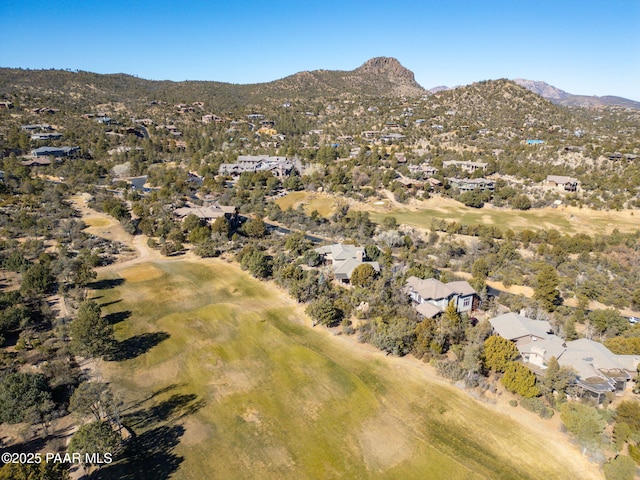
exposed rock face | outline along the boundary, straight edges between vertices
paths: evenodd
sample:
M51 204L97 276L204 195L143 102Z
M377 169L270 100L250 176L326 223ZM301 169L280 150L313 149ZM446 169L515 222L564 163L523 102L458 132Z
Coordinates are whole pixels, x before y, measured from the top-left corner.
M403 66L397 59L390 57L376 57L367 61L361 66L352 72L350 77L357 76L361 76L361 83L377 84L376 87L381 88L388 88L392 95L403 95L412 96L424 94L427 91L415 81L414 73Z
M356 72L379 74L385 74L391 76L395 76L400 78L404 78L408 80L415 81L414 74L403 66L401 64L397 59L390 57L376 57L366 61L363 65L356 69Z

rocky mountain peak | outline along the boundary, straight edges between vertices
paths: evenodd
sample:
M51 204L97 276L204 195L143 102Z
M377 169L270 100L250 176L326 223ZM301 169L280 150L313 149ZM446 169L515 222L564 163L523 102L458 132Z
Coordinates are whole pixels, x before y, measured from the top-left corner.
M408 79L415 81L413 72L404 67L396 58L390 57L376 57L368 60L355 71L360 73L381 74L390 75Z

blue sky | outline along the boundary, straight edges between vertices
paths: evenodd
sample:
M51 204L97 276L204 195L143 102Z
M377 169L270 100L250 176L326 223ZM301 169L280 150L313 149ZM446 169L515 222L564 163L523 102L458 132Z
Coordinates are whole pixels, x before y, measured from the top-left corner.
M239 83L267 82L307 69L352 70L374 56L393 56L415 73L416 80L426 88L442 85L454 86L487 79L518 78L541 80L572 93L588 95L615 95L640 100L640 0L477 0L370 1L352 0L246 1L156 0L64 0L50 1L0 0L0 67L81 69L101 73L127 73L150 79L191 80L212 80Z

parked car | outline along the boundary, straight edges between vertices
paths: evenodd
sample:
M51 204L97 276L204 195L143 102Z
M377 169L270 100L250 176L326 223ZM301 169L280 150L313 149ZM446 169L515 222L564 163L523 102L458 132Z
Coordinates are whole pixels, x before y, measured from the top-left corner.
M628 319L630 324L635 324L640 322L640 318L636 317L629 317Z

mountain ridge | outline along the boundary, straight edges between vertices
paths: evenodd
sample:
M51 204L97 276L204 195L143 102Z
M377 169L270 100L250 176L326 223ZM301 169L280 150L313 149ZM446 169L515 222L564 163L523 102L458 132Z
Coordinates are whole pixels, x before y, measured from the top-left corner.
M608 95L606 96L596 96L578 95L567 92L551 85L543 81L535 81L521 78L517 78L512 80L517 84L549 100L553 103L566 106L574 106L590 108L594 108L610 106L618 106L626 108L640 109L640 102L617 96Z
M43 85L56 86L59 90L78 93L87 100L100 98L104 101L118 100L118 91L128 91L140 99L150 101L156 96L183 97L185 101L195 101L203 99L222 100L221 106L246 106L255 105L264 101L283 102L300 99L372 97L413 97L455 89L460 87L437 86L428 90L418 83L413 72L402 65L395 57L374 57L352 70L347 71L322 69L298 72L283 78L268 82L248 84L237 84L213 81L192 81L148 80L126 74L100 74L82 71L56 70L40 70L0 68L0 96L9 94L12 89L22 90L37 89ZM544 82L516 78L513 82L539 95L557 105L596 108L615 106L640 110L640 102L616 96L591 96L575 95Z

